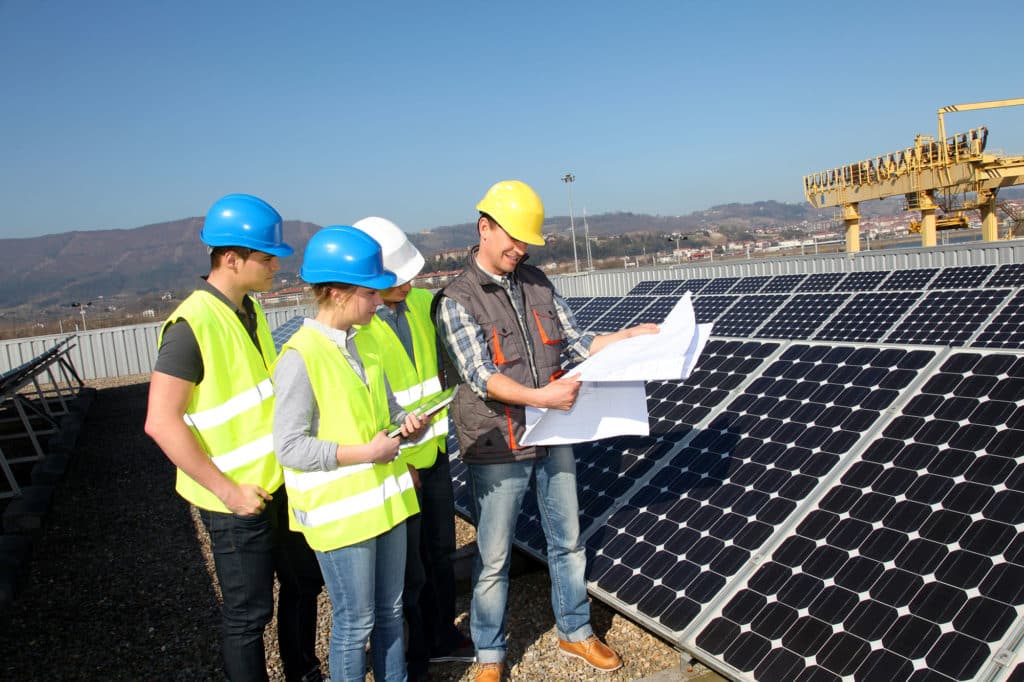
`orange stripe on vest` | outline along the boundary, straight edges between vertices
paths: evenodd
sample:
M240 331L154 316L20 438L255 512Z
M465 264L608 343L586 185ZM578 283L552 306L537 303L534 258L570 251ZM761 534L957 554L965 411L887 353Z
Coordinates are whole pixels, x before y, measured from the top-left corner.
M507 361L502 350L497 331L497 327L493 327L492 332L493 358L496 365L502 365L507 363Z
M542 341L545 345L556 345L560 343L560 340L553 340L549 339L541 323L540 318L536 310L532 311L539 334Z

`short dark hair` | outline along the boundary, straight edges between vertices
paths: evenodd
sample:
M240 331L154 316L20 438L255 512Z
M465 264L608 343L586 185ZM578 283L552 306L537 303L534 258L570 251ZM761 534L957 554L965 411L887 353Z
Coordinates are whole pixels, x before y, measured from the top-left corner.
M255 250L247 247L235 246L215 246L210 251L210 263L211 269L218 267L223 256L230 251L234 252L244 261L250 257Z

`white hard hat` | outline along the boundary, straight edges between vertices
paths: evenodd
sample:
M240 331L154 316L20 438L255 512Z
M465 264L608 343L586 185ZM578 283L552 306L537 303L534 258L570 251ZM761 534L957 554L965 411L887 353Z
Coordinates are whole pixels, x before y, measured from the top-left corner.
M384 268L397 274L396 286L403 284L413 279L423 268L425 260L420 252L411 242L404 231L392 222L386 219L378 217L368 217L355 222L353 226L371 237L381 245Z

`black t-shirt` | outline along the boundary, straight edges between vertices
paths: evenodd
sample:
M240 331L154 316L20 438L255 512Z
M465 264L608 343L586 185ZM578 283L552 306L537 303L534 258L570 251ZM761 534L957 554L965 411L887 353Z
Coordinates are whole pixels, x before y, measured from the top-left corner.
M203 358L193 331L187 321L182 319L168 326L163 335L157 358L153 370L199 385L204 376ZM257 333L256 312L252 301L247 295L243 299L243 310L236 309L233 303L221 292L210 284L204 278L197 289L211 293L235 311L256 347L260 349Z

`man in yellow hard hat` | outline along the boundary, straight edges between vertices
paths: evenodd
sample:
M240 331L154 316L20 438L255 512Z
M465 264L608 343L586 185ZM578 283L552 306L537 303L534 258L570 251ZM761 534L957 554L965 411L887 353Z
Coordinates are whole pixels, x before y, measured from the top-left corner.
M640 334L657 333L657 325L642 325L606 335L581 334L570 309L541 270L526 264L528 245L542 245L543 203L527 184L513 180L495 183L477 205L479 244L471 249L464 271L437 295L433 310L439 335L468 390L458 391L451 411L462 457L467 465L477 527L478 556L475 561L470 623L478 663L476 681L495 682L501 678L506 650L505 618L510 550L516 521L532 475L536 478L537 503L544 525L560 651L605 672L622 666L619 656L593 634L585 577L585 551L580 539L574 455L571 446L523 446L526 407L570 410L582 385L574 376L562 377L560 358L563 351L583 359L615 341Z

